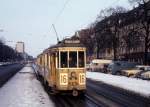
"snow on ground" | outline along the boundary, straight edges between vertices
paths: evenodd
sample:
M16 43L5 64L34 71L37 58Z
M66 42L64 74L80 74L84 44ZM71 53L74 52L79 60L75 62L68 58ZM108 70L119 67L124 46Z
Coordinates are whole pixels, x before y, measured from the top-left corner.
M3 62L0 62L0 66L3 65Z
M33 71L32 67L26 66L11 79L1 88L0 89L0 107L54 107L54 106L53 102L52 102L47 94L44 90L40 83L36 78Z
M133 92L138 93L143 96L148 97L150 98L150 81L143 80L135 78L130 78L122 76L118 76L114 75L101 73L95 72L87 72L86 77L94 80L104 82L104 83L112 85L118 87L128 90L132 91Z

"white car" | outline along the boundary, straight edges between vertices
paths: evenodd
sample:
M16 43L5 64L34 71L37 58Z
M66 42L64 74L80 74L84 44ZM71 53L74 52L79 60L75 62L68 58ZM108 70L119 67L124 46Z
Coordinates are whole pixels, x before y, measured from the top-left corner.
M138 73L136 77L143 79L150 80L150 66L141 65L137 67L141 67L139 68L143 70L143 71L139 73Z
M86 64L86 70L89 71L90 69L90 64Z
M138 73L142 71L143 70L141 70L134 68L132 69L122 70L121 74L128 77L134 76Z
M92 60L92 62L90 64L90 69L91 71L102 72L106 72L107 68L106 68L111 62L112 64L112 60L100 59L96 59Z
M142 73L140 77L141 79L150 80L150 71L149 71Z
M140 79L140 75L145 72L149 70L150 70L150 66L142 65L136 65L134 68L130 69L128 69L122 70L122 75L130 77L132 76L133 77L139 77Z

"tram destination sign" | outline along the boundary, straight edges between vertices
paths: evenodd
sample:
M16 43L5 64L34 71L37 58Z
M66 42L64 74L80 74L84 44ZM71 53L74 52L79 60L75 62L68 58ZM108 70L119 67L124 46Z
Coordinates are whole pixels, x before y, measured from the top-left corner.
M78 40L65 40L65 43L73 43L77 44L81 42Z

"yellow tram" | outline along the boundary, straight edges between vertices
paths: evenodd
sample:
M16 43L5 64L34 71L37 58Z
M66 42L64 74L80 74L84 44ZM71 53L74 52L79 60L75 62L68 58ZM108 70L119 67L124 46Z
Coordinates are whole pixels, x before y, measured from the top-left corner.
M37 65L38 65L40 69L38 72L40 76L42 76L46 84L50 87L53 92L57 93L61 93L72 92L73 96L76 96L80 94L78 93L84 93L84 92L86 89L86 73L85 69L86 59L86 48L81 44L79 40L73 40L69 38L70 39L65 39L57 44L57 45L52 46L49 48L43 51L43 53L38 56L37 59Z

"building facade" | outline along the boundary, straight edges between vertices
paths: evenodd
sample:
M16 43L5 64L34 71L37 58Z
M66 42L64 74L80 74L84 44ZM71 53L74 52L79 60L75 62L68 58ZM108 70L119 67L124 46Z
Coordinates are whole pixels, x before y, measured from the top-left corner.
M17 42L16 44L16 48L15 48L18 53L24 53L25 51L25 49L24 42Z

